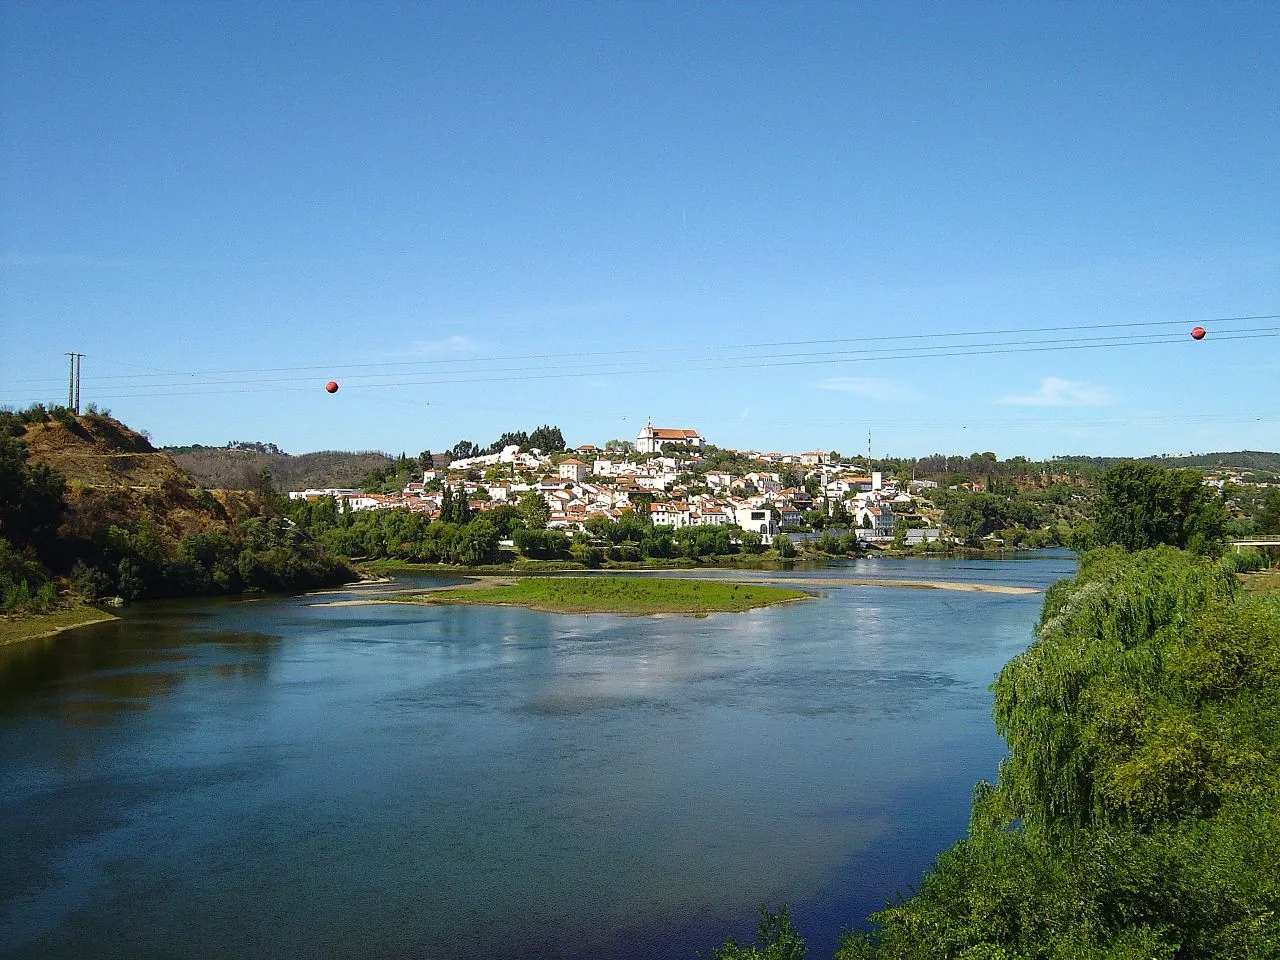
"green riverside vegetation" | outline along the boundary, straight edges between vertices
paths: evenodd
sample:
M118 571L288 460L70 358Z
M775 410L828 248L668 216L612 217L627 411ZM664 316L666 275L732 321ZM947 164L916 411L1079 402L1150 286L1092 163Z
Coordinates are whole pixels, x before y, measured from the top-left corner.
M846 935L836 960L1191 960L1280 956L1280 594L1242 589L1233 564L1165 546L1129 554L1113 546L1085 555L1078 575L1049 589L1033 644L1004 668L994 685L996 726L1010 747L995 784L977 785L968 837L941 855L913 895L874 915L871 932ZM757 946L726 944L715 953L721 960L804 955L793 930L763 923Z
M414 602L517 605L548 612L577 614L599 612L638 615L670 613L705 614L716 612L738 612L812 596L802 591L760 585L702 581L689 579L591 576L587 577L527 577L510 584L471 587L431 592L414 596Z

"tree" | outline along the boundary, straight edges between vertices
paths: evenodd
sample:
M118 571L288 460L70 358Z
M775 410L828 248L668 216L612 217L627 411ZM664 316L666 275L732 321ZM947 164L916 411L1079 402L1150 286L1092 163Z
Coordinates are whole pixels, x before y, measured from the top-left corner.
M485 450L487 454L497 454L509 446L516 446L523 450L529 446L529 435L522 431L505 432Z
M652 492L640 490L631 490L627 495L631 508L639 515L645 517L649 517L649 509L656 498Z
M807 954L807 945L792 926L789 908L784 904L776 915L771 913L766 906L761 905L755 945L739 945L731 938L712 952L712 960L804 960Z
M487 517L478 517L467 525L459 537L457 553L458 562L464 565L471 566L493 563L499 559L498 532L494 524Z
M533 530L544 530L550 517L550 508L545 499L536 491L530 490L522 494L517 504L517 508L526 528Z
M1280 488L1274 487L1268 491L1261 510L1257 518L1258 532L1265 535L1275 535L1280 534Z
M453 498L452 509L452 516L443 518L460 525L465 525L470 521L473 515L469 505L465 486L460 484L456 493Z
M792 540L784 534L774 536L773 545L779 556L783 558L793 558L796 554L796 548Z
M451 460L468 459L481 455L481 449L473 442L465 439L457 442L450 451Z
M545 453L559 452L565 450L566 446L563 436L559 427L548 425L542 425L528 435L528 446L532 449L537 449Z
M944 511L942 519L962 540L971 544L1007 525L1007 500L992 494L980 493L971 495L963 494L954 496Z
M1202 475L1195 470L1173 470L1130 460L1108 469L1101 477L1095 534L1100 545L1116 544L1132 552L1162 545L1169 545L1199 553L1213 553L1220 549L1226 514L1221 501L1212 490L1204 485Z
M29 465L26 444L14 437L0 436L0 534L18 548L30 547L44 554L51 546L63 513L65 481L62 475L43 465Z
M274 493L274 479L269 469L265 465L257 468L246 465L243 485L244 489L252 491L265 499L272 497Z
M514 546L525 556L537 559L553 559L569 556L570 538L562 531L538 529L517 529L513 535Z

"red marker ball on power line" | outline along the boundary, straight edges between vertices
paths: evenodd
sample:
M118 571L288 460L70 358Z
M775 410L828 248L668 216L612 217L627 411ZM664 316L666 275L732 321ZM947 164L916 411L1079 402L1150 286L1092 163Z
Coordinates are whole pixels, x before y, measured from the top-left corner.
M325 384L325 389L329 394L333 394L337 392L339 388L338 383L334 381L330 381Z
M1195 340L1202 340L1206 334L1206 330L1201 326L1195 326L1190 333L1191 337Z

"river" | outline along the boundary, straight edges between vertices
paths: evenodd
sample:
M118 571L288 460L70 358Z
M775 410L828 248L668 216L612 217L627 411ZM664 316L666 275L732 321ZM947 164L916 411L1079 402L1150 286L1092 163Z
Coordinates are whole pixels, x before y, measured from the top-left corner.
M686 617L565 616L493 607L318 606L315 598L157 602L135 605L119 620L0 651L0 954L7 957L126 957L692 958L730 935L749 939L759 903L789 903L814 957L829 956L839 933L911 886L937 853L964 834L973 782L993 776L1004 747L991 726L989 684L1001 665L1027 645L1043 596L838 585L843 578L929 579L1043 587L1074 571L1074 556L1056 551L1004 561L853 561L790 574L822 580L818 599L739 614Z

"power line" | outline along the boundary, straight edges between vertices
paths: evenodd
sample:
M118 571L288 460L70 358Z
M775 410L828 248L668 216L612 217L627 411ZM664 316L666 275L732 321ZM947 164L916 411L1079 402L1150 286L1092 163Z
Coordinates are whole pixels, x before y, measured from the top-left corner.
M828 354L818 358L798 359L754 357L727 358L735 361L708 364L704 358L692 358L686 363L699 363L698 370L732 370L850 364L899 360L940 359L1060 351L1071 351L1179 343L1181 338L1144 337L1140 338L1101 338L1090 343L1071 340L1024 341L1012 346L986 345L962 345L952 349L925 347L917 348L912 352L885 353L871 352L852 356ZM500 368L475 371L475 375L444 378L428 374L434 379L406 379L375 383L354 382L343 389L361 389L418 386L446 386L520 381L525 382L595 377L652 376L681 374L689 371L672 369L669 365L662 367L610 369L581 368L558 372L530 373L543 367ZM189 396L265 392L281 388L273 385L298 382L297 378L191 383L192 387L221 387L215 390L164 390L182 384L155 384L155 390L107 395L102 399L125 399L167 396ZM1280 328L1261 328L1255 332L1216 336L1217 341L1244 340L1280 337ZM143 385L128 385L122 389L132 389Z
M595 357L651 356L655 354L750 350L847 344L902 343L909 341L975 339L1027 334L1035 334L1168 327L1184 328L1189 324L1219 324L1280 319L1280 314L1209 318L1194 321L1182 320L1142 321L1038 327L1002 328L936 333L925 333L712 344L695 347L655 347L535 354L518 354L478 357L380 361L354 364L344 363L199 371L166 371L131 362L95 356L97 362L128 366L150 371L146 373L99 377L98 382L162 377L203 378L259 373L284 373L314 371L340 371L396 367L418 367L522 361L570 360ZM9 381L14 384L47 382L39 377ZM698 362L700 358L695 357L681 362ZM288 382L284 378L271 382Z

